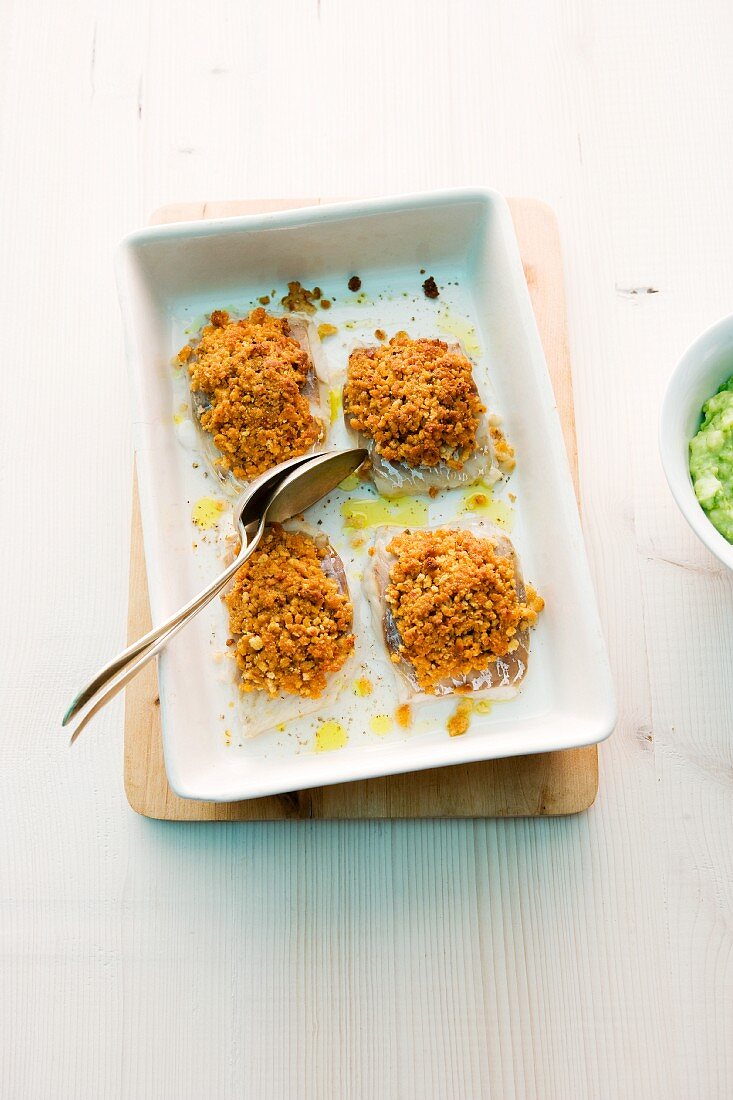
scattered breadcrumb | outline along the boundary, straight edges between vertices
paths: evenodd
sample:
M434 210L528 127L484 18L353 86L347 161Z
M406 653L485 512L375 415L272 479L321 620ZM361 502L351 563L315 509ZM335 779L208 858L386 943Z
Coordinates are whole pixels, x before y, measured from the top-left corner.
M362 283L360 277L357 275L353 275L348 281L348 289L352 292L358 292L361 288Z
M286 532L276 524L267 529L259 547L237 573L231 590L225 598L229 611L230 631L235 637L235 651L243 691L265 690L272 696L283 692L317 699L326 687L328 675L340 669L354 648L352 629L353 609L348 595L342 592L335 580L324 572L322 564L332 551L306 534Z
M316 307L313 303L319 299L321 295L320 288L316 287L311 291L303 287L298 280L288 282L288 292L281 300L281 304L288 310L292 312L305 312L311 314L316 313Z
M447 723L447 728L449 736L453 737L462 735L466 733L470 725L472 709L472 702L463 700L459 703L453 714L449 719Z
M269 295L264 295L258 298L259 303L263 306L270 304L271 299Z
M495 539L478 537L469 531L442 529L434 531L403 532L390 542L386 550L397 558L390 569L385 598L401 638L399 655L413 666L419 686L426 692L433 692L440 681L447 677L458 678L483 669L492 660L514 651L518 645L517 634L535 624L544 602L531 586L527 586L522 599L519 595L513 557L498 553Z
M516 465L515 452L513 447L509 444L501 427L497 423L492 423L489 428L497 463L504 472L508 473L514 469Z
M412 715L410 705L406 703L398 705L395 711L395 718L398 725L402 728L409 728L412 721Z
M466 356L437 339L412 339L404 332L398 332L388 343L377 347L356 348L349 357L347 381L343 392L345 413L352 428L371 437L379 454L389 461L400 461L412 466L435 466L444 461L452 469L460 469L476 448L476 434L480 417L485 411L472 376L472 366Z
M337 326L329 323L320 323L317 329L319 339L323 340L325 338L337 334L339 330Z
M312 413L308 400L302 391L313 372L313 366L307 353L291 335L287 318L277 318L258 308L241 320L231 321L226 311L215 310L195 349L183 348L178 357L184 363L193 357L188 366L192 392L201 391L209 397L210 405L200 417L202 427L211 434L221 456L221 463L238 478L251 479L280 462L305 453L325 436L323 424Z
M375 338L381 342L386 341L387 337L385 331L380 328L377 328L374 333Z
M433 276L429 276L423 283L422 285L425 296L431 299L435 299L439 297L439 289Z

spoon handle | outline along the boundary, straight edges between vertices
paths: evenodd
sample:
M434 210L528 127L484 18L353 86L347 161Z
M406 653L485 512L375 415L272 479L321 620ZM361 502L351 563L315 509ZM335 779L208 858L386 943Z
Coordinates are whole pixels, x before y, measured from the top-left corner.
M113 681L122 671L126 672L95 704L76 729L71 739L72 744L89 719L130 681L168 642L187 623L204 607L211 601L251 555L261 540L265 526L263 517L253 538L242 547L235 561L209 585L164 623L148 632L101 669L89 683L76 696L64 715L61 725L66 726L78 713Z

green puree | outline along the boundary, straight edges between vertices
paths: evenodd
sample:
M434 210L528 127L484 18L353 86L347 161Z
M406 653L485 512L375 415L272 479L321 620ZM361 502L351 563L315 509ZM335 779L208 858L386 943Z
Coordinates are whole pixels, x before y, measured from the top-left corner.
M733 375L703 406L703 424L690 444L690 470L697 499L715 527L729 542L733 543Z

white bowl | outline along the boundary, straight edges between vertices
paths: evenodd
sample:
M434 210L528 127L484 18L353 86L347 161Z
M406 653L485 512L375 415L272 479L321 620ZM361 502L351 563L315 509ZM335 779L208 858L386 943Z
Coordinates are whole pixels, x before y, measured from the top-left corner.
M699 429L703 404L733 373L733 314L708 327L685 351L670 380L662 405L659 434L661 458L668 484L683 515L699 539L724 564L733 570L733 546L715 528L701 507L695 495L689 469L689 443Z

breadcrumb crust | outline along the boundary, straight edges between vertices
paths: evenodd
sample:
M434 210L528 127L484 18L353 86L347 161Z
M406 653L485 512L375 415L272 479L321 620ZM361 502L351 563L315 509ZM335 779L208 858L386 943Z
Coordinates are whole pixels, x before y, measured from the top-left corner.
M201 426L211 434L221 457L221 464L240 479L251 480L278 463L305 453L324 437L323 425L312 413L308 400L302 391L313 368L308 354L292 336L287 318L277 318L258 307L242 320L231 321L226 311L218 310L211 314L211 323L202 330L200 342L194 347L187 345L178 353L178 361L187 363L192 391L206 393L211 405L201 416Z
M489 538L479 538L469 531L443 529L435 531L406 531L396 536L387 546L387 551L396 558L390 569L385 598L401 638L399 654L393 654L393 660L405 659L413 666L420 689L431 693L445 677L457 678L482 670L492 660L514 651L518 645L517 634L535 624L545 603L530 585L526 587L524 598L520 598L513 557L497 552L497 542Z
M267 529L259 547L237 573L232 588L225 598L229 613L230 632L235 636L234 648L243 692L262 690L274 696L283 692L309 698L318 698L326 687L328 675L340 670L355 646L352 632L353 610L349 597L341 591L335 580L324 572L322 566L329 553L328 544L318 545L311 536L298 532L287 532L276 524Z
M443 341L435 339L412 339L404 332L399 332L382 346L354 349L349 358L347 381L344 390L344 410L351 427L372 438L378 454L390 462L402 462L411 467L433 467L442 462L459 471L475 450L479 418L486 411L474 383L470 359Z

